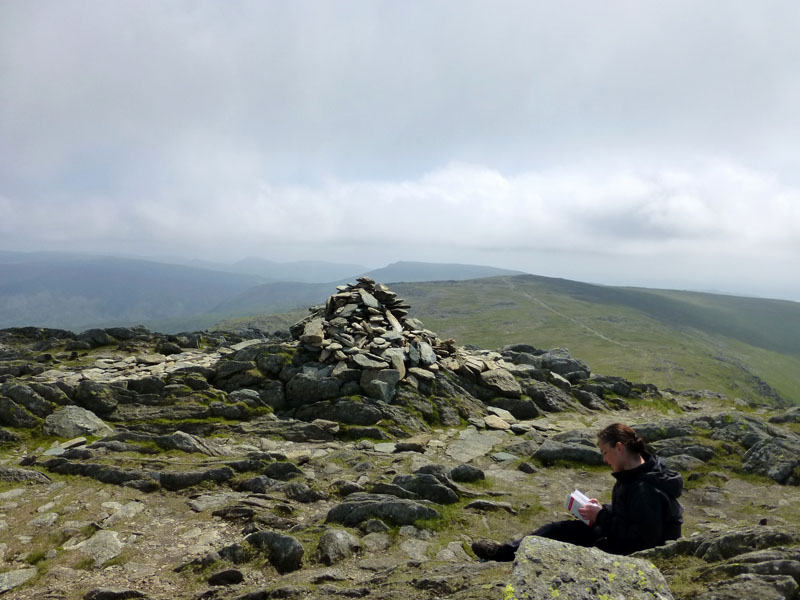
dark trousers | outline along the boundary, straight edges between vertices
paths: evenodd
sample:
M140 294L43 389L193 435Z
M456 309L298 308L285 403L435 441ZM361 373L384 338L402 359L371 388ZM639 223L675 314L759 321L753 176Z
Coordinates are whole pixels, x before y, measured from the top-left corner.
M548 523L529 534L585 547L591 547L599 540L593 529L579 520L573 519ZM522 538L514 541L502 544L496 560L505 561L512 561L516 552L522 542Z

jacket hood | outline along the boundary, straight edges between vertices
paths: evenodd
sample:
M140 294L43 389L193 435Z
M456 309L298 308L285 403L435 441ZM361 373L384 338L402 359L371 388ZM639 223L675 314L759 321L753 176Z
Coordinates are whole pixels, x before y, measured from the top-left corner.
M644 456L645 462L637 467L623 471L611 473L615 478L621 481L627 481L642 477L655 487L660 489L672 498L676 498L680 497L683 487L683 480L681 475L677 472L667 467L659 457L654 455L646 454Z

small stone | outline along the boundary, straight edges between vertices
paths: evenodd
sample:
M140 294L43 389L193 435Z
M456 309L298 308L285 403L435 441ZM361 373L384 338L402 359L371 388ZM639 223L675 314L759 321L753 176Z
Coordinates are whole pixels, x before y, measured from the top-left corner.
M413 367L408 369L408 373L414 376L423 381L430 382L435 381L435 374L430 371L429 370L417 367Z
M83 600L130 600L140 598L146 598L146 595L136 590L112 588L98 588L91 590L84 595Z
M516 423L517 419L507 410L494 406L488 406L487 409L488 412L500 418L504 421L510 425Z
M37 574L37 568L31 567L12 571L8 571L4 573L0 573L0 595L25 583Z
M220 586L235 585L240 583L245 579L241 571L234 569L229 569L213 574L208 580L208 584L214 586Z
M450 471L450 476L454 481L468 483L486 479L484 472L480 469L471 465L465 464L461 464Z
M510 424L496 415L487 415L484 419L485 426L490 429L501 430L510 430Z
M505 462L515 460L519 458L518 456L505 452L492 453L491 458L498 462Z
M356 365L362 369L376 369L374 370L384 369L389 366L387 362L381 361L373 360L364 355L359 353L352 356L352 360Z

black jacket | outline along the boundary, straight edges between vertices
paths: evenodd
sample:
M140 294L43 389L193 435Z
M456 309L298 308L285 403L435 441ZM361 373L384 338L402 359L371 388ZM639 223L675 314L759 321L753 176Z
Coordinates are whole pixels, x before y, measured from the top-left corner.
M612 503L604 506L597 516L594 529L599 539L596 545L607 552L618 554L626 554L664 544L668 540L680 538L683 510L677 499L682 493L683 481L680 474L666 467L658 456L644 455L645 461L641 466L611 474L617 479L612 492Z

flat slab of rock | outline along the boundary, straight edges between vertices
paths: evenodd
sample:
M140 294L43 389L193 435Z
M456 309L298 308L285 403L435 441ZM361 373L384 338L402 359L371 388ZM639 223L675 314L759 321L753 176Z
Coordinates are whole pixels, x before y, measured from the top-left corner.
M330 510L326 518L326 522L336 522L350 527L354 527L365 521L374 518L380 519L399 526L413 524L420 519L430 519L440 517L440 513L434 509L414 501L395 497L390 495L356 493L347 497L346 501Z
M67 406L56 411L46 417L43 426L43 433L62 438L72 438L85 435L94 435L103 437L113 433L113 429L92 412L77 406Z
M573 599L624 598L628 600L673 600L672 595L662 574L648 560L608 554L596 548L586 548L535 536L525 537L516 555L511 577L504 596L505 600L521 600L529 598L566 598Z
M23 584L37 575L37 570L34 566L30 568L20 569L3 573L0 573L0 595Z
M450 444L446 451L447 456L465 463L481 456L485 456L491 450L493 446L506 439L508 434L502 431L494 431L480 432L472 427L461 431L455 441Z
M120 539L117 531L101 530L94 534L92 537L77 545L79 549L93 560L96 567L100 566L119 555L122 551L124 545Z
M484 418L485 425L488 429L499 430L509 430L511 426L508 422L497 416L492 414Z
M500 395L513 398L519 398L522 393L522 389L519 383L509 371L501 368L497 368L482 372L480 375L481 380L485 386L494 392Z
M374 369L374 370L387 368L389 366L387 362L383 361L379 361L373 360L362 354L355 354L352 359L355 364L362 369Z
M563 443L552 440L546 440L536 451L532 456L546 464L551 464L558 460L572 460L583 463L593 465L603 465L603 459L602 454L595 448L576 443Z
M28 482L42 484L46 484L51 483L52 480L44 474L38 471L13 467L4 467L0 467L0 481L9 482Z

